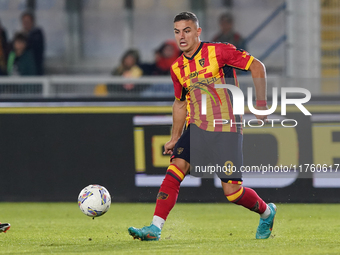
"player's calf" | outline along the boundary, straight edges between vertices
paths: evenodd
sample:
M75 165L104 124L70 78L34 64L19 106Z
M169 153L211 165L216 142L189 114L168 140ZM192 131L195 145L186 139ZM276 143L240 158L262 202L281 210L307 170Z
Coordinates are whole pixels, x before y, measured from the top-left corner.
M256 234L256 239L266 239L270 237L272 231L274 220L276 213L276 208L275 204L271 203L267 205L257 194L254 190L241 186L239 189L232 193L225 195L229 201L238 205L241 205L259 214L261 218L260 217L260 222ZM224 191L228 191L227 186L231 184L229 184L223 183Z

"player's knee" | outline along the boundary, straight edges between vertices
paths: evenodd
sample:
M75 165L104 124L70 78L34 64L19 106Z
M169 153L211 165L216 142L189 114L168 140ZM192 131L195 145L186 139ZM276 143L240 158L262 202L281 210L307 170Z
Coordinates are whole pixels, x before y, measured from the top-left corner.
M178 158L174 158L171 163L175 165L186 175L188 174L190 168L190 164L186 161L184 159Z
M224 193L229 201L230 201L229 197L228 196L236 192L241 188L241 184L234 184L226 183L222 182L222 185Z

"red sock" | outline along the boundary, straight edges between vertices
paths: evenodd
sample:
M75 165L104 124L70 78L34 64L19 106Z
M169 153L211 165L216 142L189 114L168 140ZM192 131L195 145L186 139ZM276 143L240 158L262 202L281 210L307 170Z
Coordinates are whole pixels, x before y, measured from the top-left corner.
M178 195L181 181L184 179L184 174L176 165L172 164L168 167L168 168L164 179L160 188L159 192L157 196L156 206L154 214L156 216L158 216L166 220L167 217L171 210L174 206L177 200Z
M231 194L226 195L226 196L229 201L238 205L241 205L247 208L252 211L256 212L260 214L264 213L267 207L266 203L262 200L254 190L249 188L244 187L240 186L242 187L237 191Z

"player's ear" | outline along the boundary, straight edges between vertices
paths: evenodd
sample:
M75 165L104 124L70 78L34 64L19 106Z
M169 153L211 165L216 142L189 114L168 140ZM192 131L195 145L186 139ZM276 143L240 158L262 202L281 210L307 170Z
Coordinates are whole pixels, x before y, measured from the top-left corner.
M199 37L202 31L202 28L200 26L197 30L198 35Z

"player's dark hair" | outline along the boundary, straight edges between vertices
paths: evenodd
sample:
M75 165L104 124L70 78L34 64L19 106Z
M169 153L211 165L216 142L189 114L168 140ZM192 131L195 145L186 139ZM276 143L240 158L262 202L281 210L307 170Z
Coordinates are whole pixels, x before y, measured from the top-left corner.
M182 20L190 20L198 24L198 19L196 15L194 13L185 11L186 12L182 12L176 15L174 19L174 23Z

